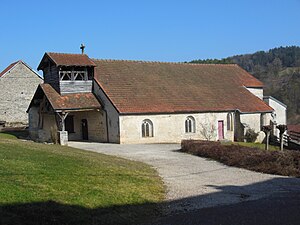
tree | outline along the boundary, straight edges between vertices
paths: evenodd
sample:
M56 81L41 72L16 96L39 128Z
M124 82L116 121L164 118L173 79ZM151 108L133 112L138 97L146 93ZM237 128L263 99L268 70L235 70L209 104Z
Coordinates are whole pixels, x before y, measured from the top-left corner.
M210 141L215 138L217 134L216 133L216 127L214 123L216 120L214 116L210 121L207 117L206 117L204 121L201 123L200 124L201 129L200 130L200 134L208 141Z

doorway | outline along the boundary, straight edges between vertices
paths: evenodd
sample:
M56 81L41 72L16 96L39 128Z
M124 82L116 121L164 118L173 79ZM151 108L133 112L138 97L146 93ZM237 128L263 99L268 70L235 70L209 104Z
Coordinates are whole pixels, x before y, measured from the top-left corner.
M218 140L223 140L224 138L224 121L222 120L223 121L218 121Z
M87 119L82 119L81 121L82 135L82 139L84 140L88 140L88 124Z

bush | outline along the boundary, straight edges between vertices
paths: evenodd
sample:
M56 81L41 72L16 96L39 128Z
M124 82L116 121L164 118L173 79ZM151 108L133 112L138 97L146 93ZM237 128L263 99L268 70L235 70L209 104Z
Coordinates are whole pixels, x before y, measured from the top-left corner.
M57 133L58 131L56 127L51 126L50 130L51 140L54 144L58 144L58 134Z
M289 150L283 151L269 151L237 145L223 145L219 142L202 141L186 140L181 141L181 151L189 153L198 156L213 159L227 165L232 166L243 168L259 172L279 175L300 177L300 152L296 151Z
M250 128L251 129L249 129L246 131L245 138L247 142L255 142L256 138L257 140L258 133L254 131L254 130Z

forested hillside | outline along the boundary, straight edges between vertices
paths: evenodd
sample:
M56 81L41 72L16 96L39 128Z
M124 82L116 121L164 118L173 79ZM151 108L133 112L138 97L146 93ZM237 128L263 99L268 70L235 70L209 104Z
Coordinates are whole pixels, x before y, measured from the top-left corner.
M251 54L238 55L225 58L220 60L216 59L196 60L191 61L191 63L236 63L266 84L265 85L265 95L270 95L285 103L288 107L288 124L300 124L300 47L294 46L290 47L283 47L275 48L265 52L261 51Z

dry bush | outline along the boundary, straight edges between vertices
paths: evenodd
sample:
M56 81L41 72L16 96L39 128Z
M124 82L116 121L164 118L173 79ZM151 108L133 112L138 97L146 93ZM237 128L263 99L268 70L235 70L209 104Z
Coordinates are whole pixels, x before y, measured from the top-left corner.
M54 144L58 144L58 131L56 127L51 126L50 130L51 140Z
M213 159L227 165L232 166L243 168L259 172L265 173L282 175L300 177L300 152L296 151L289 150L281 151L269 151L253 148L237 145L223 145L219 142L201 141L187 140L183 140L181 144L181 151L185 152L202 157Z

